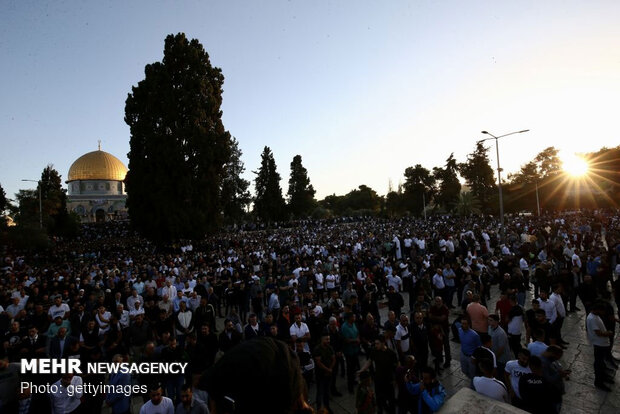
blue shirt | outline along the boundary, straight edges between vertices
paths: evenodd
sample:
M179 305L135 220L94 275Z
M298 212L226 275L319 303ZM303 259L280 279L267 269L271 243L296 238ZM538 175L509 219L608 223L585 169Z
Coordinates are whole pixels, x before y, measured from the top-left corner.
M422 404L426 405L431 412L436 412L443 406L446 396L445 388L438 382L433 388L423 390L425 391L420 392L420 383L407 382L406 385L408 392L415 396L421 396L418 400L418 412L420 413L425 412Z
M347 342L346 339L354 339L359 338L359 335L357 327L355 323L351 324L344 322L341 328L341 333L343 338L345 339L343 347L343 354L350 356L358 355L359 351L359 344L352 342Z
M532 356L536 356L540 357L546 350L548 346L548 345L542 342L536 341L529 344L528 344L527 348L530 352Z
M448 269L444 269L443 272L444 279L445 281L445 285L449 287L455 287L455 278L449 278L446 276L456 276L455 272L451 269L447 270Z
M471 356L477 347L481 346L481 341L479 335L471 328L466 331L464 331L459 325L458 330L459 336L461 343L461 349L464 354L468 356Z

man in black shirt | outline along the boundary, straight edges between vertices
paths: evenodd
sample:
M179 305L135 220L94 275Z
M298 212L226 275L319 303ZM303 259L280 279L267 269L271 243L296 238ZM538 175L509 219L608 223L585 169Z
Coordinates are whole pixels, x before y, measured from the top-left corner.
M522 408L531 413L538 414L552 414L557 413L556 404L560 401L561 396L557 388L552 386L543 376L542 360L536 356L531 356L529 360L529 366L532 372L521 376L519 380L519 393L520 391L523 406Z
M395 396L394 389L396 368L398 364L398 358L396 354L387 348L386 343L386 339L384 335L380 335L374 342L374 347L370 350L368 359L360 371L364 371L368 369L373 362L374 364L375 373L374 380L378 413L382 413L384 408L389 413L395 413Z

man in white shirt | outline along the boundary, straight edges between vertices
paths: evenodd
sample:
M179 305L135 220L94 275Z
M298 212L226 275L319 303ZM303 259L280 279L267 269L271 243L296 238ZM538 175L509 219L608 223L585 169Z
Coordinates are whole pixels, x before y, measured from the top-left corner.
M67 319L70 309L67 303L62 303L62 299L60 295L54 299L54 305L51 306L48 311L48 315L50 316L50 320L54 320L56 316L60 316L64 319Z
M579 268L581 272L582 265L582 262L580 257L578 253L579 253L579 251L576 247L572 256L571 261L572 261L572 265Z
M522 273L525 280L528 281L529 279L529 265L525 257L521 257L519 261L519 267Z
M161 296L163 297L167 295L169 299L170 298L176 298L177 296L177 291L176 287L172 284L170 280L166 280L166 286L163 287L161 291Z
M52 414L70 414L79 411L79 407L81 403L82 391L82 386L83 382L81 377L70 374L63 374L60 380L53 384L58 390L58 392L50 392L49 394ZM69 385L73 388L69 394L68 390Z
M558 340L559 345L568 345L569 343L563 340L562 337L561 331L566 314L566 310L561 295L563 288L561 284L554 284L552 290L553 288L553 292L548 299L555 305L557 316L553 327L554 327Z
M612 390L604 383L607 382L613 383L613 379L608 376L606 372L605 358L609 352L610 343L608 338L613 337L613 332L607 330L605 325L601 317L605 310L603 305L595 304L587 317L586 322L587 334L589 342L594 346L594 363L595 379L594 383L595 387L608 392Z
M128 298L126 302L127 304L127 308L131 310L135 308L135 303L139 301L141 308L144 302L144 301L142 296L137 293L139 292L135 289L132 290L132 295Z
M157 384L151 386L150 393L150 400L145 403L141 408L139 414L174 414L174 403L170 398L163 396L163 390L161 384L157 383Z
M398 275L390 274L387 277L388 289L390 286L394 287L395 291L397 292L401 292L402 290L402 280Z
M299 342L303 343L303 348L304 352L310 352L310 349L308 343L310 339L310 332L308 327L306 323L302 322L302 315L299 313L295 315L295 322L291 325L290 330L290 334L292 342Z
M507 389L506 385L493 377L493 372L494 368L492 363L493 362L487 359L482 359L478 362L478 366L482 372L483 376L477 376L473 378L474 389L479 393L495 400L507 403L509 402Z
M130 323L130 313L126 310L125 310L123 305L120 303L117 307L116 316L117 314L118 321L121 326L123 330L129 327Z
M396 333L394 337L398 351L401 361L403 361L405 356L409 355L410 344L409 322L408 318L404 313L400 317L400 322L396 328Z
M546 317L550 324L553 325L558 315L556 308L556 304L548 299L548 292L541 288L538 300L539 300L540 308L545 311Z
M527 349L523 348L519 350L518 359L509 361L506 363L504 376L505 378L505 383L508 387L512 402L516 407L521 408L521 396L519 390L519 383L520 377L531 372L529 365L530 352Z

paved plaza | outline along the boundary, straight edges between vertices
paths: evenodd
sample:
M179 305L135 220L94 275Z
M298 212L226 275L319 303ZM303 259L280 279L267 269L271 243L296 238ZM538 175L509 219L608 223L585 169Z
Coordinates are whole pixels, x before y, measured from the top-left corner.
M566 390L563 400L561 414L589 414L593 413L608 414L615 414L620 413L620 394L616 392L617 386L620 382L620 372L615 375L616 385L611 386L613 391L608 393L594 388L593 347L588 343L585 328L585 321L586 315L579 300L578 305L582 310L578 312L568 314L563 327L563 338L570 343L565 351L561 362L564 367L572 370L569 380L565 382ZM439 376L440 381L446 389L449 398L461 389L469 386L469 379L461 372L458 356L460 352L460 344L451 341L451 349L453 357L450 368L444 369ZM347 393L346 379L339 376L337 382L337 388L344 396L331 398L331 408L335 414L342 414L355 413L355 395ZM491 289L491 300L487 301L491 314L499 295L497 284ZM142 402L141 398L133 398L133 412L138 413ZM310 383L309 396L309 401L314 404L316 387ZM380 307L382 322L387 319L387 307ZM218 332L223 328L223 318L217 318ZM616 341L614 348L614 355L619 357L620 351ZM403 293L405 300L405 305L404 309L408 309L408 293ZM457 308L452 311L451 322L461 309ZM526 310L532 298L531 291L526 299Z
M620 395L617 391L617 384L620 384L620 370L615 374L616 385L610 385L613 391L608 393L599 390L594 387L593 348L588 342L585 329L585 321L586 315L579 299L577 305L582 311L568 314L563 327L563 338L570 343L565 351L561 362L564 367L572 370L569 380L565 382L566 390L563 400L561 413L572 414L588 414L592 413L611 414L620 413ZM460 344L451 341L452 360L450 368L446 369L439 375L439 379L446 389L449 398L462 388L469 386L469 379L461 372L458 356L460 352ZM355 413L355 395L346 393L346 379L339 378L338 389L343 393L342 397L332 398L331 402L334 413L339 414ZM500 292L496 284L491 291L491 300L487 301L490 313L492 313ZM382 321L387 319L387 308L383 307L381 311ZM526 309L528 309L533 295L529 292L526 302ZM452 311L451 322L461 310L459 308ZM620 356L620 348L616 343L614 350L615 356ZM311 387L310 392L310 401L314 403L314 393L315 389ZM406 307L403 309L408 309L408 295L404 293ZM431 355L428 361L432 361Z

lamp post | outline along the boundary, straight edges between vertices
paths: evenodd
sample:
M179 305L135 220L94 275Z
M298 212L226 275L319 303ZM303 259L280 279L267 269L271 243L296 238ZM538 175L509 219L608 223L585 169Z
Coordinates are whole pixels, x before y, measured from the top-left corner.
M501 171L499 154L498 143L499 138L505 137L510 135L524 133L529 131L529 129L523 130L509 133L498 136L496 136L487 131L482 131L482 134L490 135L492 137L477 141L480 143L489 140L494 139L496 144L497 166L498 181L500 213L500 222L502 237L505 232L504 225L503 198L501 182Z
M41 190L42 192L41 186L42 188L41 182L38 180L22 179L21 181L38 183L39 206L39 216L40 228L43 229L42 210L42 195Z
M540 217L540 208L539 197L537 181L538 182L536 179L535 184L536 194L537 212L538 217Z

